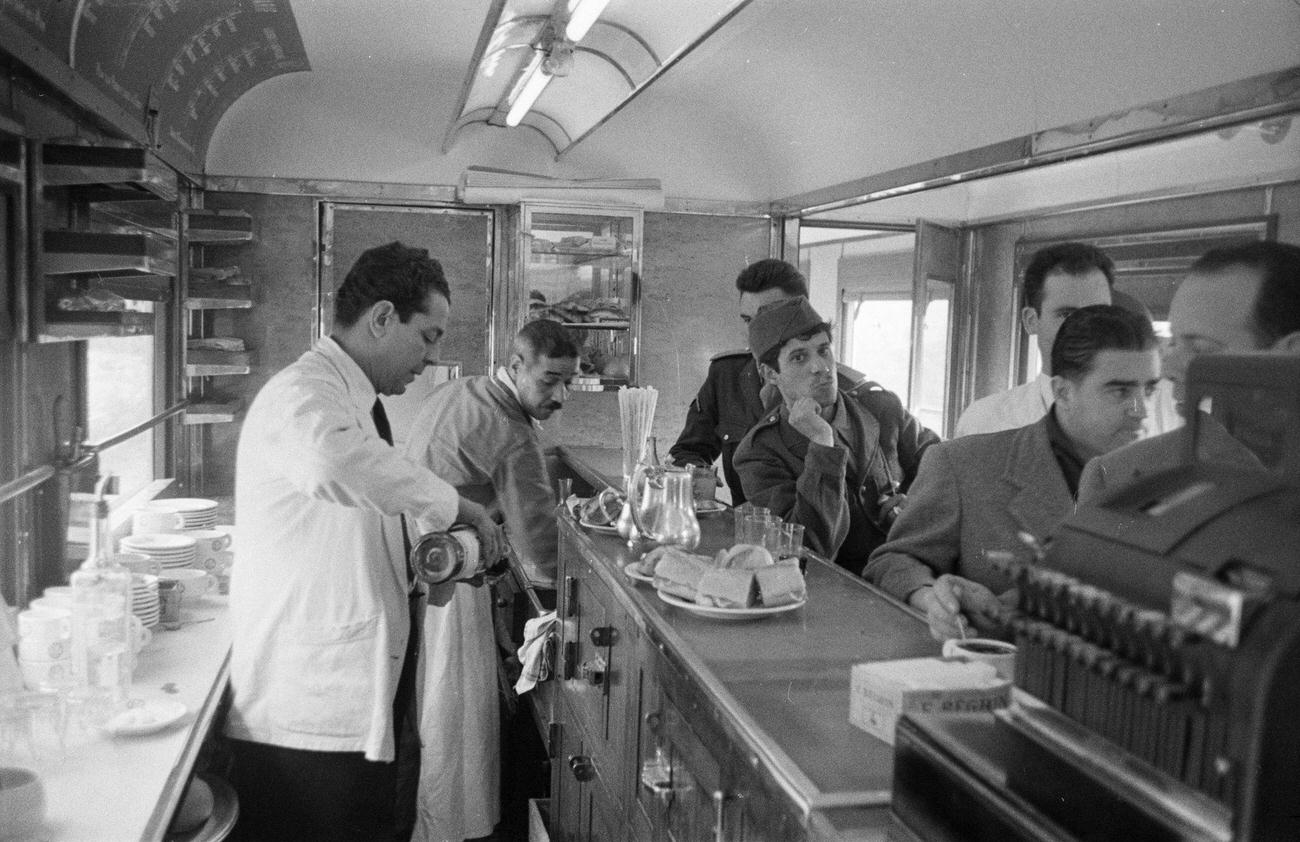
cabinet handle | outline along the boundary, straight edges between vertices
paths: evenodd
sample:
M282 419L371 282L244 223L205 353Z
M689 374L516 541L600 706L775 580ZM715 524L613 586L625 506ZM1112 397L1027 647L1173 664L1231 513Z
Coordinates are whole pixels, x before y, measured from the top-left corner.
M594 779L596 772L594 764L589 756L576 755L569 758L569 765L576 780L583 783L588 782Z
M618 641L619 635L617 628L613 626L603 626L594 628L590 631L590 638L593 644L598 647L607 648L612 646Z
M599 686L604 684L607 672L607 664L603 658L599 657L583 662L579 668L580 677L593 686Z

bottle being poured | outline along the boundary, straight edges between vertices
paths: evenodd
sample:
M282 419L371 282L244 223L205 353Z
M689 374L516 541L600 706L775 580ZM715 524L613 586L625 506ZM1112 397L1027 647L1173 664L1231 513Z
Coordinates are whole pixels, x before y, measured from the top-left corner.
M131 574L114 560L108 505L105 495L114 478L110 475L100 478L96 486L92 515L88 558L70 577L73 594L72 627L72 671L78 687L90 692L115 709L124 705L129 697L134 656L132 644Z

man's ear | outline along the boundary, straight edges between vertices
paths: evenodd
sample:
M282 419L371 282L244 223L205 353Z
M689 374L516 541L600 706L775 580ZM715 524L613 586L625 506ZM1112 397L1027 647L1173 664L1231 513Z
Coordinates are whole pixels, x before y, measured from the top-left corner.
M373 336L380 337L386 334L399 320L397 312L393 304L386 300L380 300L371 305L366 315L367 323Z
M1021 313L1021 320L1024 330L1030 335L1037 335L1039 326L1039 314L1033 307L1027 306L1022 308Z
M1271 347L1272 352L1295 355L1300 355L1300 331L1296 331L1279 338Z
M1072 382L1066 378L1058 375L1051 376L1051 390L1055 401L1061 403L1063 407L1068 407L1072 397Z
M775 379L779 372L769 365L760 362L757 366L761 377L765 384L775 384Z

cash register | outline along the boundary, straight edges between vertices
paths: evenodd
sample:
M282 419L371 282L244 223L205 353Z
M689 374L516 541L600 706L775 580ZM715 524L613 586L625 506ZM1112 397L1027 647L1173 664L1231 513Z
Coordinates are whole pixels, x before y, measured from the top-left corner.
M994 715L904 719L897 727L891 834L897 840L1300 840L1300 358L1276 354L1198 357L1190 368L1188 406L1197 408L1180 434L1183 457L1167 469L1140 479L1066 519L1032 563L1005 561L1018 590L1017 606L1000 619L1002 631L1018 645L1015 703Z

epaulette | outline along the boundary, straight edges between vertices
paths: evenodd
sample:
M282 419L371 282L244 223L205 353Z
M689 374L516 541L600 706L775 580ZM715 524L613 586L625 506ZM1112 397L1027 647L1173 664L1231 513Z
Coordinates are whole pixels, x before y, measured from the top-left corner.
M738 350L734 350L721 352L710 357L710 362L730 357L749 357L752 355L750 349L742 349Z

